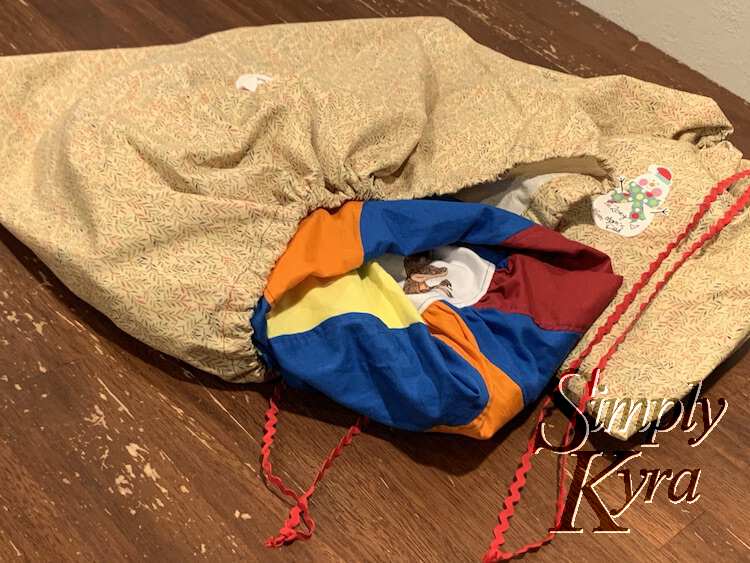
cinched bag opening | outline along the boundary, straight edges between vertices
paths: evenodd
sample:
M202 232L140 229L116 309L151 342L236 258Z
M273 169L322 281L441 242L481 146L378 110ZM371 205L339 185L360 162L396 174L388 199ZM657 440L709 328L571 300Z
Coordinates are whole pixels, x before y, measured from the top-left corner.
M252 319L254 341L268 366L293 387L316 390L359 413L381 423L407 430L453 432L486 439L538 397L569 352L615 295L623 279L614 273L607 256L504 209L453 200L423 200L349 202L334 211L318 210L305 219L271 274L262 299Z

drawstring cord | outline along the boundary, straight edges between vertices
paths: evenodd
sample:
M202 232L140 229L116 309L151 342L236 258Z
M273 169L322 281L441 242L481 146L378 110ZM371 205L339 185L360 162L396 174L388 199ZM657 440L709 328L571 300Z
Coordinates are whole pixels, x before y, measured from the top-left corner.
M265 414L266 420L261 450L261 466L266 482L276 486L281 493L293 500L295 504L290 508L288 515L278 534L266 540L265 547L276 548L295 541L309 539L315 531L316 524L309 511L309 501L317 486L322 480L334 461L362 430L368 420L364 417L360 416L330 452L318 470L308 489L299 496L284 484L283 480L273 472L270 456L277 428L279 410L277 404L281 396L282 384L277 384L269 402L269 406ZM298 530L299 525L303 522L307 530Z

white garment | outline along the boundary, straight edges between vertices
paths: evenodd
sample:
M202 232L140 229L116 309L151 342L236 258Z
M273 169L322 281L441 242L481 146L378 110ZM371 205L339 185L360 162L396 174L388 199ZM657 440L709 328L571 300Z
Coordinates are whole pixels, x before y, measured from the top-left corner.
M565 173L552 173L526 177L521 176L495 182L490 182L461 191L457 197L463 201L488 204L521 215L526 212L530 205L533 197L542 185L555 178L566 175Z
M415 274L413 271L411 280L407 279L404 261L410 258L391 254L383 255L376 260L405 290L406 294L420 313L436 300L443 300L457 307L473 306L487 292L496 266L469 249L462 247L443 246L432 250L424 261L426 267ZM440 269L445 269L443 273L438 273Z

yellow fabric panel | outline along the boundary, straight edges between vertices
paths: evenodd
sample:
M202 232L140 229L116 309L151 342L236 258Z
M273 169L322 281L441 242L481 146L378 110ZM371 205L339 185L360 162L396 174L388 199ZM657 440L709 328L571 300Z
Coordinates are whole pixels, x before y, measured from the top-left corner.
M330 279L307 278L291 289L287 290L273 306L267 320L268 338L308 331L328 319L348 313L365 313L378 317L389 329L404 328L416 323L423 322L415 306L411 303L395 280L378 263L372 262L346 274Z

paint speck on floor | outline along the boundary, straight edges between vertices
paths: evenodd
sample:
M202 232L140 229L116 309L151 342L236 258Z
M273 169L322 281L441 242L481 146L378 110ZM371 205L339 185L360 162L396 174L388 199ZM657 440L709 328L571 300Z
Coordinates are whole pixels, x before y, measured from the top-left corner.
M141 452L148 453L147 449L135 443L129 443L125 448L130 456L134 459L140 461L145 461L145 460Z
M123 496L128 496L133 494L133 490L130 487L130 483L124 475L118 475L115 479L115 484L119 493Z

